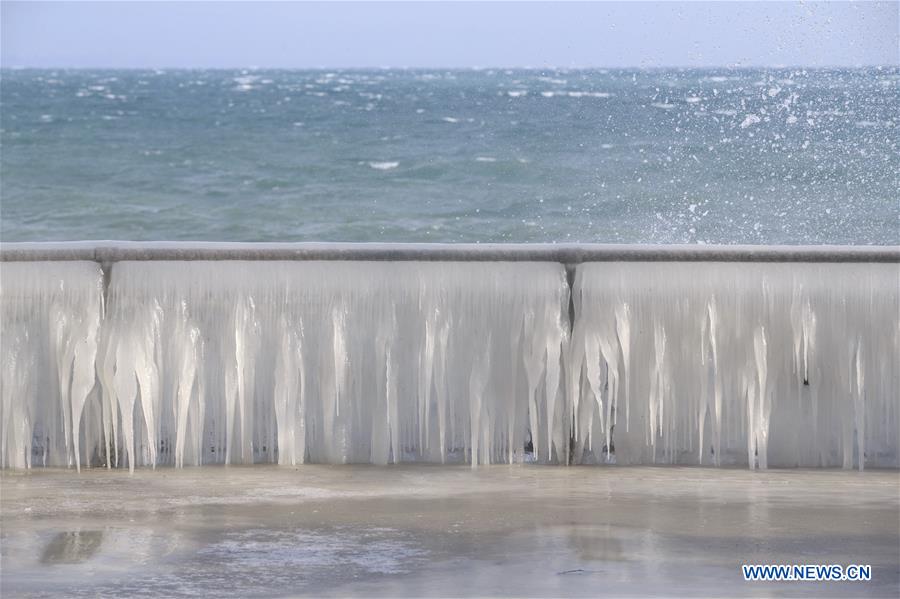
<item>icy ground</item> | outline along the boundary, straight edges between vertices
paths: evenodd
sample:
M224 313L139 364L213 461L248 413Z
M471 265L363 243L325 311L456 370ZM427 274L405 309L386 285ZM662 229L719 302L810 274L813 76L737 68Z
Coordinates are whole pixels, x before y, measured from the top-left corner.
M305 466L297 467L216 467L123 471L42 470L0 473L0 545L2 552L1 596L299 596L645 596L652 595L897 596L900 591L900 473L895 471L775 470L763 473L732 469L504 466L478 468L443 466ZM747 583L741 578L742 563L872 564L873 580L867 583Z

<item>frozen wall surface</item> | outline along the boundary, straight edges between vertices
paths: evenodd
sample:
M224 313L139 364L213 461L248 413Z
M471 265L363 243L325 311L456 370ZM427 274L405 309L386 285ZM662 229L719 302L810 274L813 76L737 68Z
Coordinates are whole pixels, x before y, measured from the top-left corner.
M180 262L120 262L113 266L99 348L95 329L75 328L70 335L93 342L84 360L96 365L97 384L79 425L67 404L85 401L83 391L70 399L24 386L12 375L62 378L62 346L29 344L27 369L4 347L4 424L22 426L19 401L41 408L25 425L53 449L36 462L63 465L80 461L74 439L82 438L80 462L112 465L230 463L372 462L379 464L407 460L492 462L522 460L528 430L533 431L534 449L549 460L568 444L568 425L559 383L567 334L568 287L563 266L550 263L272 262ZM80 294L67 300L60 283L84 277L89 266L77 262L66 268L36 263L27 266L5 265L3 272L3 323L14 317L23 333L46 338L48 321L60 300L67 314L99 314L98 268L91 271L96 290L91 304ZM21 455L25 432L14 438L4 432L4 455ZM28 463L19 459L7 463L18 466Z
M185 261L116 262L105 273L93 262L5 262L0 265L0 309L2 313L0 447L3 468L35 465L133 467L143 465L276 462L281 464L414 461L488 463L536 460L551 463L683 463L703 465L897 467L900 432L900 327L898 323L899 264L608 262L577 265L572 282L562 264L547 262Z
M95 365L103 307L102 270L93 262L0 263L0 413L0 466L20 468L43 464L69 464L85 451L92 451L93 447L82 445L83 438L94 444L99 435L93 412L85 419L86 402L96 403L96 382Z
M749 464L751 468L810 466L897 466L900 437L900 329L898 325L898 288L900 273L897 264L611 263L586 264L578 268L574 297L576 315L569 365L577 449L585 458L607 460L606 448L613 448L617 463Z

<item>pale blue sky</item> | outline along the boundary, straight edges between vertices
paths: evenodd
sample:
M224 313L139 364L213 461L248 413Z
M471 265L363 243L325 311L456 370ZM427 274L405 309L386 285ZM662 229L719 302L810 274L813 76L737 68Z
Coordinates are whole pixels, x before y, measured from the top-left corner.
M487 66L531 67L702 66L830 66L897 65L900 61L900 3L894 2L803 2L459 3L118 2L33 2L3 1L0 61L4 67L276 67L281 68L336 67L462 67Z

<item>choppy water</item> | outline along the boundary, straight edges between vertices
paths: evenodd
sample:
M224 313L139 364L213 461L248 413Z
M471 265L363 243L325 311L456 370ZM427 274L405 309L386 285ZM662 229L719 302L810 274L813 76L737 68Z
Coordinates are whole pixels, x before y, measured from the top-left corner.
M140 240L523 241L897 244L900 174L900 68L859 70L475 71L2 71L1 234L5 241L120 238Z

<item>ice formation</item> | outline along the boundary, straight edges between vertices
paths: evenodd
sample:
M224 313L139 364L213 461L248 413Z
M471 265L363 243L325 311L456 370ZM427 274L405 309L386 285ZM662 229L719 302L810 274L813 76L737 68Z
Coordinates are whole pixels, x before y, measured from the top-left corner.
M0 466L19 468L48 463L78 466L81 453L89 449L82 441L96 439L98 435L93 407L96 402L95 385L95 365L103 307L102 303L103 277L99 265L86 262L46 262L41 264L21 263L3 263L0 267L0 302L2 306L0 336Z
M553 263L160 261L115 263L106 274L94 262L0 264L0 309L2 313L0 452L3 467L23 468L35 465L120 467L269 462L280 464L414 461L488 463L535 460L552 463L600 462L770 466L900 466L898 264L593 263L576 266L571 291L565 266Z
M897 466L900 429L898 294L900 270L896 264L636 263L611 262L581 265L574 287L575 323L571 347L569 375L577 458L605 460L613 448L616 463L746 464L752 467Z
M28 345L28 368L4 342L4 424L22 428L3 436L4 465L29 465L20 455L31 455L23 440L33 427L36 443L46 449L37 463L129 465L277 462L284 464L366 462L381 464L406 460L492 462L522 460L529 429L534 449L550 460L569 442L559 379L568 330L564 312L569 293L563 266L549 263L273 262L120 262L113 266L98 349L96 327L66 329L67 336L87 345L83 360L96 368L97 382L81 422L70 414L91 388L61 400L30 390L14 376L60 374L71 359L65 347ZM95 265L79 263L67 267L11 264L3 267L3 319L15 318L23 335L48 336L45 322L63 297L59 283L90 278L94 283L92 297L73 296L62 308L70 315L89 313L91 323L100 319L100 271ZM39 405L42 413L22 421L20 400Z

